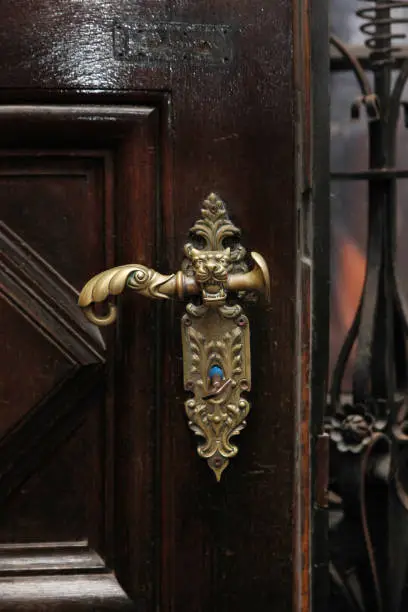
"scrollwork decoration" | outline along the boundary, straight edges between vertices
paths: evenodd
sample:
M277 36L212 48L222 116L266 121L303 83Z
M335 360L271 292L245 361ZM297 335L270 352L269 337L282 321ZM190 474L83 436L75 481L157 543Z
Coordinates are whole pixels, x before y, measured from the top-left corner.
M98 274L85 285L79 297L79 303L88 319L98 325L108 325L116 319L116 305L110 301L107 316L98 315L94 310L95 304L109 300L123 292L126 287L152 299L187 298L186 313L182 320L184 379L185 389L193 394L185 403L189 427L204 440L199 443L197 451L199 456L205 459L219 481L231 458L237 454L239 448L230 441L245 427L250 405L243 393L250 390L251 382L249 322L237 300L261 292L269 299L269 272L265 261L259 253L251 252L253 267L249 269L245 250L239 241L241 232L229 219L224 202L215 194L209 194L202 206L202 216L190 230L190 241L185 245L182 269L175 274L163 275L141 264L131 264L117 267Z
M233 248L225 246L225 239L230 238L239 239L240 231L229 219L223 202L216 195L212 195L203 203L202 216L191 229L191 241L185 245L186 260L182 268L194 276L201 289L201 304L188 304L187 313L182 322L185 389L193 392L194 396L186 401L185 406L190 428L204 440L198 447L198 455L205 459L219 481L230 460L237 454L239 448L230 441L245 427L250 404L242 395L243 391L249 391L251 382L249 322L238 303L228 303L228 276L235 271L247 271L245 260L246 249L236 241ZM218 387L214 388L211 371L216 366L221 373ZM204 247L200 249L193 245L199 243L199 238L204 239Z

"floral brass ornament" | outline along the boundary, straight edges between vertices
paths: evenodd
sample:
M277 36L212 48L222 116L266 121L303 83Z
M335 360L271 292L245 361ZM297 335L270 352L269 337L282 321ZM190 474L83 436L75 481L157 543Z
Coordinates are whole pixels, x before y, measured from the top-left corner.
M78 303L89 320L97 325L103 326L114 322L116 318L116 305L108 301L109 312L102 316L95 312L94 305L118 295L128 288L153 299L168 299L172 297L187 300L186 313L182 319L182 331L184 388L193 395L184 403L190 429L203 440L198 444L198 455L205 459L219 481L231 458L237 454L239 448L230 441L245 427L250 404L242 394L251 389L250 338L249 322L238 302L252 299L254 294L263 294L269 302L270 285L268 268L262 256L255 252L251 253L252 264L250 269L246 251L239 241L241 232L229 219L224 202L215 194L209 194L202 206L202 216L190 230L190 240L184 247L185 256L181 270L174 274L163 275L141 264L123 265L98 274L87 283L80 294Z

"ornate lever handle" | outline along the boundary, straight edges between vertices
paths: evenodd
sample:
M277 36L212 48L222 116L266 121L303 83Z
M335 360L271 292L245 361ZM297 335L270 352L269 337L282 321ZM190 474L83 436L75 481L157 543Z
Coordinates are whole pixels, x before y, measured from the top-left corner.
M109 297L119 295L128 287L137 291L144 296L156 299L168 299L177 292L177 283L181 278L174 274L165 276L140 264L128 264L107 270L91 278L81 291L78 302L89 320L99 326L105 326L115 322L117 313L115 305L109 301L109 313L104 316L97 315L94 310L94 304L106 302Z
M229 441L246 426L245 419L250 409L249 401L242 397L242 392L251 390L249 323L238 301L256 293L263 294L268 302L270 295L269 269L260 253L252 252L252 269L248 269L245 250L239 242L241 231L230 222L223 201L213 193L203 203L202 216L191 229L191 241L184 246L185 256L181 270L174 274L163 275L140 264L123 265L100 273L89 280L80 293L78 303L89 320L99 326L109 325L116 320L116 307L108 298L121 294L127 287L151 299L159 299L200 297L187 303L186 312L182 319L183 359L184 365L184 388L194 394L185 403L190 429L205 439L198 447L198 454L207 461L219 482L223 470L239 449ZM104 317L95 313L94 305L107 301L110 309ZM231 242L231 246L225 247L226 238Z

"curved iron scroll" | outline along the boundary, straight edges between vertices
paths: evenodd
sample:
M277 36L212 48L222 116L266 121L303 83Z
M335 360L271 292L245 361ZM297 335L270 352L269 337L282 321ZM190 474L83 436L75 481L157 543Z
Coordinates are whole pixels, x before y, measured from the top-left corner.
M408 604L405 592L408 575L408 433L407 403L408 381L406 346L408 327L395 266L396 204L396 132L403 87L408 77L408 59L403 64L392 88L391 81L395 52L393 41L402 35L393 33L392 26L403 19L393 13L395 8L408 8L408 2L364 0L367 4L356 12L364 21L361 28L365 35L374 77L374 89L370 87L361 65L343 44L334 37L330 40L349 62L362 90L362 97L352 104L351 113L355 119L358 115L358 105L366 105L368 121L370 170L365 174L369 181L368 236L364 285L354 319L340 352L333 372L326 426L331 442L330 477L330 572L332 583L330 610L342 612L402 612ZM354 345L356 349L351 400L346 401L341 395L342 380ZM354 178L345 173L341 178Z

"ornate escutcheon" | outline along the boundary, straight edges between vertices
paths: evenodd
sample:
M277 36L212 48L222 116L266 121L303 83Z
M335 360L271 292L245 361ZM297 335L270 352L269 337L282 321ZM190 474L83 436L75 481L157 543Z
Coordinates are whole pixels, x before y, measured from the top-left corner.
M110 301L108 315L97 316L93 304L103 302L129 288L147 297L158 299L178 298L187 300L186 313L182 319L182 339L185 389L192 394L185 404L189 428L204 440L198 444L198 454L207 461L219 481L231 458L237 454L238 449L230 440L245 427L250 405L242 393L250 390L251 382L249 322L239 302L251 299L259 292L268 300L270 288L268 267L262 256L252 251L250 259L239 241L241 231L229 220L224 203L216 194L210 194L202 205L202 216L190 230L190 240L184 247L185 256L181 270L175 274L163 275L140 264L131 264L117 267L98 274L87 283L80 294L78 303L89 320L98 325L108 325L116 319L116 306Z

